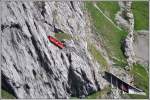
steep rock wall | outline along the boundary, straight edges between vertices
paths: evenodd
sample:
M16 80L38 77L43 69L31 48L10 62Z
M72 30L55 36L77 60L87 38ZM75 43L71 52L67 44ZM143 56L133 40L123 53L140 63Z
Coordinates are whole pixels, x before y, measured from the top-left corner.
M2 50L1 54L2 78L2 87L11 91L17 98L67 98L71 96L75 96L82 97L100 89L104 87L103 79L99 73L100 68L98 64L94 64L90 59L90 56L86 49L86 42L83 40L82 42L73 40L64 51L49 42L47 38L48 35L54 36L54 33L59 30L73 36L78 35L82 37L85 36L86 26L86 19L82 10L83 4L82 2L27 2L13 2L1 2L1 8L2 12L1 17L1 28ZM82 51L78 52L75 51Z

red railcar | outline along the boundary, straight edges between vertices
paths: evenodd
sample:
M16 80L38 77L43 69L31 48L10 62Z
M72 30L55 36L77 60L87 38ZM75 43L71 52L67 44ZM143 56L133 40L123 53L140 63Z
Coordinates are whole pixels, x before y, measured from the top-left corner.
M55 45L62 49L64 48L64 44L59 41L51 36L48 36L49 41L53 43Z

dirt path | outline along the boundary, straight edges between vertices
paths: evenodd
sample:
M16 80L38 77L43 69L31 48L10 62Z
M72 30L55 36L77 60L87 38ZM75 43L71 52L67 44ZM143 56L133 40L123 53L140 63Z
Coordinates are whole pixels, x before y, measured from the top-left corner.
M101 9L95 4L97 3L93 3L94 6L105 18L113 24L113 26L120 30L123 30L115 24L109 17L105 15Z

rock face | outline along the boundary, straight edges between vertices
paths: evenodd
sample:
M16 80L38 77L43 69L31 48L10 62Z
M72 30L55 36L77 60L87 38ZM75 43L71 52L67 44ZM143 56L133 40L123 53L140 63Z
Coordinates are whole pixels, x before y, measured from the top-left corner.
M54 45L50 43L47 38L48 35L54 36L55 33L60 31L69 34L73 35L85 36L86 26L86 19L82 10L83 4L82 2L20 2L2 2L0 3L2 13L1 16L1 25L2 51L1 55L2 65L2 87L10 90L18 98L69 98L71 95L74 96L82 97L90 93L98 90L104 87L103 80L98 72L100 69L99 65L94 63L90 60L90 56L86 49L86 42L84 41L79 42L74 40L70 42L71 43L66 42L66 49L60 49Z
M145 30L141 30L141 31L134 32L134 44L133 45L135 54L135 58L137 62L148 67L149 59L149 38L148 34L149 36L149 31Z
M124 48L125 52L124 53L127 58L127 60L130 67L134 62L135 64L135 60L134 57L135 59L135 54L133 48L133 42L134 38L133 34L134 30L134 18L131 10L131 6L132 2L130 1L121 1L119 2L120 10L117 14L116 17L116 22L118 25L126 30L127 30L128 34L126 38L125 39L123 45L124 43Z

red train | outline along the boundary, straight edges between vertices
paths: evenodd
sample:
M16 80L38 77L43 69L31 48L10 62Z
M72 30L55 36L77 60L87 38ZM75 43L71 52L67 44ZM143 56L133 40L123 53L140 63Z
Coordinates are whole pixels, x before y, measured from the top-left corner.
M64 48L64 44L59 41L51 36L48 36L49 41L53 43L55 45L62 49Z

